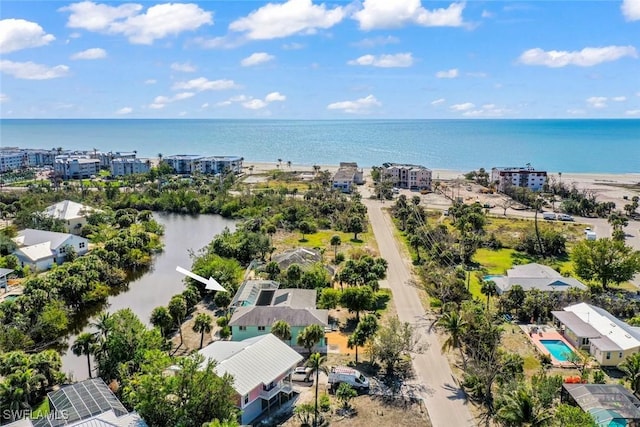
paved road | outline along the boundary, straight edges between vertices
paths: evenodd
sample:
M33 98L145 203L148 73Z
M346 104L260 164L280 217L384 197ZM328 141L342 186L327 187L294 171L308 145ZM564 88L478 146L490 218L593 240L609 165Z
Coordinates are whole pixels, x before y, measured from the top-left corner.
M424 399L429 415L434 427L468 427L476 424L467 406L465 396L457 384L446 357L440 353L441 346L436 335L429 332L430 321L426 319L425 311L421 304L416 288L409 284L412 278L411 267L402 256L392 231L394 227L388 215L382 211L383 207L391 205L372 200L364 199L364 203L367 207L373 231L379 247L381 255L389 264L386 282L393 293L393 298L400 321L412 323L420 335L422 344L427 344L428 348L421 354L415 354L413 365L419 380L421 394Z

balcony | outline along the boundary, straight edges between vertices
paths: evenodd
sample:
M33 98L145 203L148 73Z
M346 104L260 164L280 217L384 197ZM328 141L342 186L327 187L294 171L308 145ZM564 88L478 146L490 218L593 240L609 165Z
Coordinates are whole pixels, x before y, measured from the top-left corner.
M259 396L262 399L266 400L270 400L281 392L286 394L290 394L293 390L290 384L281 383L268 390L262 390Z

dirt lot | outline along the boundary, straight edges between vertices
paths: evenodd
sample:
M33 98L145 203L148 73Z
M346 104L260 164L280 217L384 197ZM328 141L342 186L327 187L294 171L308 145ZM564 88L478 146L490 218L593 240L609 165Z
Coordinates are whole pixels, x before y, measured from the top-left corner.
M177 331L171 338L173 347L176 351L175 356L182 356L190 354L191 352L199 350L200 346L200 341L201 335L192 330L197 314L202 313L209 314L212 318L212 330L210 334L205 334L203 342L203 347L205 347L216 339L220 339L216 335L219 329L216 323L216 308L214 304L206 301L202 301L197 304L194 311L182 325L183 343L180 347L180 337Z

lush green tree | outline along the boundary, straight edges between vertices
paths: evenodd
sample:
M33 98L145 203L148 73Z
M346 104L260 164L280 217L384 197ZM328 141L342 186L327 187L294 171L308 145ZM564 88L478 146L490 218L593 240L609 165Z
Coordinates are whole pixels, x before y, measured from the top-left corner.
M510 287L501 297L501 305L506 312L511 312L515 310L517 314L523 303L526 295L521 285L516 284Z
M579 407L566 404L560 404L555 409L551 425L554 427L598 427L594 419L590 413L584 411Z
M315 226L310 222L308 221L303 221L298 224L298 228L300 231L302 235L302 241L306 241L305 235L314 233L316 230Z
M334 258L335 260L337 256L337 252L338 248L341 244L341 239L339 235L333 235L331 238L330 243L331 245L334 249Z
M301 268L299 264L294 263L289 266L286 271L286 276L287 282L291 285L299 286L299 283L303 273Z
M170 314L175 323L175 325L178 329L180 337L180 345L183 345L182 324L186 318L187 312L187 305L185 300L182 295L174 295L171 299L169 303L168 308Z
M310 355L309 359L306 361L305 366L310 368L310 375L315 375L315 394L314 415L314 419L313 426L317 427L318 423L318 398L319 380L319 376L320 372L328 373L326 365L326 358L318 353L315 353Z
M448 336L442 345L442 351L445 352L451 349L458 349L460 352L461 359L466 370L466 360L463 349L462 337L465 333L467 328L467 323L460 315L457 311L451 311L446 313L438 320L437 324Z
M226 310L228 307L232 300L232 296L230 292L225 292L217 291L214 297L214 302L219 309Z
M350 287L341 292L340 305L346 308L351 312L356 312L356 321L360 322L360 312L363 311L373 310L375 301L373 292L369 286L361 286L357 287Z
M235 405L235 392L233 388L233 378L228 375L221 377L214 372L215 364L211 361L205 361L202 355L196 354L178 359L174 362L161 352L146 352L145 362L141 368L141 372L126 380L123 389L124 402L132 406L149 425L164 427L182 426L187 427L199 427L212 420L234 420L237 416ZM172 375L166 375L166 369L172 364L176 365Z
M205 313L198 313L196 317L192 328L194 332L201 334L200 344L200 348L202 350L204 337L205 333L210 333L212 329L212 317Z
M542 406L529 386L520 385L514 390L510 390L502 396L497 405L498 407L495 418L503 425L509 427L529 426L534 427L539 427L547 425L552 417L552 413Z
M278 277L281 271L280 267L278 263L274 261L271 261L265 265L265 272L267 273L269 281L270 280L276 280Z
M366 227L365 220L361 215L354 214L348 218L347 226L346 231L354 234L353 240L358 241L358 234L366 231Z
M481 293L487 297L487 310L489 309L490 297L493 296L497 295L497 288L495 282L491 280L486 280L482 279L481 282Z
M150 319L151 324L159 329L163 337L166 337L169 332L175 323L167 307L160 306L155 308L154 308L151 314Z
M635 353L635 354L628 356L618 367L624 374L625 379L630 383L632 389L636 394L640 392L640 353Z
M357 391L352 388L349 384L345 383L340 383L336 392L336 396L342 404L344 409L347 410L350 408L350 402L353 398L357 396Z
M96 338L95 334L84 332L77 336L76 340L71 347L71 349L74 355L79 356L85 355L87 358L87 366L88 370L89 378L92 378L91 359L96 342Z
M372 314L367 314L360 320L353 333L348 337L348 348L355 348L355 362L358 363L358 347L364 346L369 339L374 336L378 329L378 324L377 317Z
M321 292L318 303L318 307L325 309L335 309L339 305L341 297L341 291L337 289L331 288L323 288Z
M396 366L405 356L409 356L409 353L414 351L419 350L418 341L415 335L414 328L407 322L401 323L397 317L392 317L386 323L381 326L372 340L371 349L373 356L384 363L388 375L392 374Z
M583 240L574 247L572 254L572 259L574 263L576 273L581 277L588 280L596 280L600 282L604 289L608 289L610 283L617 284L631 279L636 273L640 272L640 251L636 251L622 242L606 238L602 238L594 241Z
M306 327L298 334L297 339L297 345L304 347L308 351L310 355L313 348L318 343L324 338L325 334L324 328L320 325L316 324L313 324Z
M283 341L291 341L291 330L290 326L286 321L282 320L276 320L271 327L271 333Z

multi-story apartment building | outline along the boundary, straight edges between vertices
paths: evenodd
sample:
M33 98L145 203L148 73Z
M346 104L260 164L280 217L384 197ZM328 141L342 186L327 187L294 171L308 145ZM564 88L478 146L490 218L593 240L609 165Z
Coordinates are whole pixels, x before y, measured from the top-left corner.
M16 149L16 150L9 149L0 151L0 172L7 172L29 166L28 165L28 157L24 151L20 150Z
M204 174L217 174L230 172L235 174L239 174L242 172L243 162L244 158L237 156L213 156L200 159L198 163L200 172Z
M111 165L110 167L112 176L123 176L135 174L147 173L150 169L150 160L145 160L133 158L116 158L111 160Z
M197 155L180 154L178 155L167 156L163 158L163 161L173 168L174 172L180 174L191 174L196 171L200 169L199 163L203 158L203 156Z
M524 167L496 167L492 168L491 177L491 181L496 183L498 191L503 192L509 187L517 187L526 188L532 191L538 191L542 190L547 181L547 172L545 171L536 170L529 164Z
M57 176L59 176L63 179L73 179L90 178L90 177L98 174L100 169L100 160L91 158L87 155L63 155L55 157L54 170Z
M387 178L390 179L394 186L399 188L418 189L425 189L430 190L432 185L432 171L424 166L407 164L400 164L392 163L390 164L384 164L384 172Z
M28 163L30 167L36 167L51 166L55 163L56 151L52 150L42 149L26 149L22 151L26 153L28 159Z

